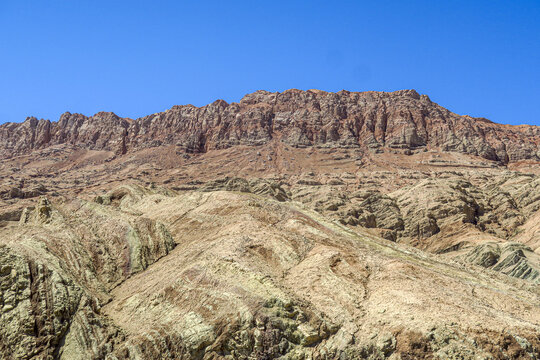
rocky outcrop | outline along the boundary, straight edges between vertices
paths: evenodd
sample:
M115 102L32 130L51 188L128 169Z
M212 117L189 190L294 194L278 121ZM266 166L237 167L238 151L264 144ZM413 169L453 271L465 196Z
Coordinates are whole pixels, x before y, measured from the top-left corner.
M425 178L412 185L404 186L399 190L385 194L377 190L362 190L352 191L345 186L324 184L315 179L301 181L291 187L292 199L307 204L321 213L334 218L347 225L381 229L382 236L390 240L408 242L420 241L430 238L445 229L452 231L454 225L463 224L500 238L507 239L515 235L518 227L534 214L540 206L540 199L535 191L539 181L534 177L509 173L502 176L478 179L474 184L454 174L444 178ZM306 181L313 185L305 186Z
M174 107L166 111L134 120L119 117L112 113L99 113L91 117L78 114L64 113L58 122L29 118L21 124L9 123L0 126L0 155L4 157L22 154L56 144L72 144L88 149L108 150L121 154L133 150L164 145L176 145L180 151L197 153L239 145L258 146L276 139L295 147L327 147L358 148L379 152L385 149L400 149L409 152L426 148L460 152L504 163L525 159L540 160L540 128L533 126L509 126L496 124L485 119L457 115L434 103L425 95L419 95L415 90L406 90L389 93L377 92L347 92L329 93L317 90L302 91L293 89L278 93L260 91L247 95L238 103L229 104L221 100L199 108L190 105Z
M394 196L360 191L341 196L342 203L336 211L323 206L319 211L311 210L307 199L334 199L336 194L326 191L344 185L299 185L260 179L224 178L198 185L198 189L173 191L157 186L145 187L127 184L95 197L94 201L40 198L33 206L22 212L20 222L11 221L0 231L0 350L3 358L114 359L223 359L432 358L496 357L505 358L537 358L540 352L536 329L540 316L534 304L538 295L523 285L516 286L504 275L471 271L428 254L411 251L379 238L357 225L343 225L322 215L339 212L341 207L362 208L384 223L407 229ZM517 243L505 247L495 243L493 259L478 250L463 260L532 282L538 278L531 250ZM445 295L444 311L435 311ZM295 185L310 190L303 194ZM506 306L508 298L513 299L512 307Z
M218 179L204 184L199 190L207 192L222 190L231 191L237 191L269 196L279 201L284 201L289 199L289 195L286 190L282 188L280 182L271 181L260 179L254 179L248 180L241 178L233 178L225 177L227 178Z
M82 359L99 358L112 349L112 340L119 332L99 313L100 301L78 284L56 262L44 262L42 258L21 254L14 248L1 244L0 249L0 325L0 356L4 359L46 359L50 358L71 359Z
M38 120L34 117L28 118L22 123L7 123L0 126L0 155L5 156L11 156L26 153L32 150L60 144L66 144L75 145L89 149L109 150L120 154L125 153L125 139L130 122L128 119L123 119L112 113L101 112L89 117L79 114L72 114L66 111L56 123L48 120Z
M477 246L466 255L465 260L477 265L495 270L511 276L535 282L540 282L540 272L538 260L532 261L529 259L539 257L530 248L522 244L509 242L510 243L498 244L488 243Z
M44 194L48 192L47 188L41 184L36 185L38 186L32 186L28 188L25 188L21 185L17 186L12 186L0 188L0 198L7 199L23 199L37 197Z
M34 207L25 209L22 213L19 223L6 227L0 247L0 357L7 359L53 358L66 359L99 359L112 352L115 342L121 340L123 334L100 313L101 306L110 300L110 290L129 277L143 270L170 252L175 246L172 236L162 223L142 216L134 216L113 206L101 205L80 200L59 204L42 197Z

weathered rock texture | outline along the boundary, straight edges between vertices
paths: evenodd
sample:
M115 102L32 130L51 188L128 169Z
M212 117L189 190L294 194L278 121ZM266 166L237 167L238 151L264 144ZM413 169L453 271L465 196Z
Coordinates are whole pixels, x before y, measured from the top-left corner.
M1 268L0 302L3 306L0 318L2 337L0 344L1 357L7 359L45 358L49 357L71 359L102 358L108 352L112 351L113 339L119 338L118 329L100 314L101 305L111 300L109 291L130 276L145 269L151 264L169 253L176 246L172 237L163 224L142 216L134 216L103 205L77 200L61 204L52 204L43 196L32 209L25 209L17 226L6 226L0 246Z
M176 106L164 112L154 114L135 120L121 118L114 114L102 112L90 117L79 114L64 113L58 122L29 118L22 124L9 123L0 126L0 155L12 156L59 144L72 144L88 149L113 151L121 155L131 150L173 144L187 152L205 152L209 150L228 148L235 145L262 145L275 138L296 147L318 146L323 147L357 147L379 151L384 148L414 150L427 148L461 152L503 162L540 158L540 128L533 126L509 126L496 124L486 119L457 115L434 103L425 95L420 95L414 90L397 91L392 93L372 92L359 93L344 91L333 93L315 90L288 90L282 93L257 92L247 95L238 103L229 104L221 100L199 108L190 105Z
M540 135L538 127L501 125L452 113L413 91L355 93L289 90L282 93L257 92L232 105L220 100L204 107L180 106L136 120L123 119L111 113L99 113L91 117L65 113L58 122L30 119L21 124L5 124L0 127L0 359L247 359L540 359Z
M540 355L538 288L532 285L538 278L538 273L526 259L534 251L520 243L487 243L456 257L461 263L387 242L360 226L347 227L289 199L289 193L279 185L269 186L267 181L228 179L201 184L200 189L176 192L157 187L123 186L88 201L51 202L46 198L39 199L33 208L22 212L20 222L11 222L2 229L0 282L2 307L2 353L4 358L50 357L64 359L186 359L393 358L534 358ZM467 264L495 270L487 273L472 270ZM276 191L260 192L265 186ZM276 200L276 193L287 197Z

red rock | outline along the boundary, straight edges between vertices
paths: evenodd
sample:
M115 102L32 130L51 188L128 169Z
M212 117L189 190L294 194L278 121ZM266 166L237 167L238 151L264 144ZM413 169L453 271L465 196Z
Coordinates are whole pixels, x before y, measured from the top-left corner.
M414 90L403 90L390 93L380 92L344 92L332 93L316 90L303 91L292 89L279 93L260 91L247 95L238 103L227 103L221 99L200 108L191 105L175 106L167 111L150 115L134 120L119 117L113 113L101 112L91 117L67 113L63 114L58 122L29 118L21 124L9 123L0 126L0 156L5 157L23 154L52 145L66 143L89 149L108 150L123 154L131 150L170 144L176 144L187 152L205 152L211 149L220 149L238 145L260 145L278 139L294 147L356 147L377 152L387 148L402 149L412 151L424 148L460 152L506 163L526 159L540 160L540 127L527 125L513 126L496 124L486 119L457 115L431 101L426 95L420 95Z

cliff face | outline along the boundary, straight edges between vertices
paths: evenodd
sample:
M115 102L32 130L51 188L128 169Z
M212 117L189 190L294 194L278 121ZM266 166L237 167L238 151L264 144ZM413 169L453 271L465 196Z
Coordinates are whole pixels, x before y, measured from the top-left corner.
M80 114L63 113L58 122L51 122L47 120L38 120L32 117L20 124L14 123L7 123L0 126L0 153L4 156L20 155L35 150L58 144L73 144L91 149L116 150L123 153L123 145L129 125L129 121L111 113L100 112L90 118Z
M525 159L540 160L540 128L535 126L512 126L495 124L485 119L457 115L434 103L425 95L419 95L415 90L406 90L389 93L377 92L347 92L329 93L316 90L301 91L292 89L279 94L261 91L247 95L238 103L229 104L221 100L199 108L191 105L175 106L167 111L150 115L134 120L119 117L115 114L102 112L90 117L79 114L64 113L58 122L29 118L21 124L9 123L0 126L0 156L7 157L23 154L57 144L73 144L87 149L108 150L123 154L131 150L173 144L187 152L198 153L240 145L262 145L275 139L295 147L322 147L357 148L379 152L385 149L402 149L407 152L425 149L459 152L505 163Z
M182 106L134 120L103 112L90 117L66 112L57 123L31 118L23 123L0 125L0 359L338 359L540 359L540 194L539 127L508 126L454 114L413 91L356 93L289 90L280 94L258 91L231 105L221 100L203 107Z

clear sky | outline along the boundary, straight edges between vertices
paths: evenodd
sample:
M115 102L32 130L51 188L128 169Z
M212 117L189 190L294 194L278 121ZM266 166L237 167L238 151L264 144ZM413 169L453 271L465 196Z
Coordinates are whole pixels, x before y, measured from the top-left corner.
M413 88L456 113L487 117L495 122L517 124L524 123L540 125L540 0L440 1L202 1L0 0L0 122L23 121L29 115L55 120L65 111L93 114L99 111L112 111L121 116L135 118L169 108L173 105L189 103L200 106L220 98L229 102L239 101L244 94L260 89L282 91L289 88L362 91L371 90L390 91Z

